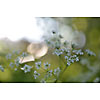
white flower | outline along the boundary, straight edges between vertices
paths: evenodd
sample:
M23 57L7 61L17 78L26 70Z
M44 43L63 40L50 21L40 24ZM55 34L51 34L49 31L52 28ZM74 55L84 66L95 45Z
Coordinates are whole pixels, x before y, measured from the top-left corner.
M49 68L51 64L50 65L47 61L47 63L44 63L44 68L47 69Z
M22 68L21 69L22 71L23 69L25 73L30 72L32 67L33 66L31 66L24 64L26 65Z
M51 70L47 72L47 77L46 75L47 78L52 76L52 72L54 71Z
M80 61L79 60L78 56L77 58L76 56L76 62Z
M36 62L35 64L37 69L39 69L41 66L41 60L40 62Z
M74 63L74 59L71 59L71 62Z
M65 56L65 58L67 61L69 57L67 56Z
M41 74L36 71L34 71L34 76L33 74L35 80L36 79L39 77L37 76L41 76L39 75Z

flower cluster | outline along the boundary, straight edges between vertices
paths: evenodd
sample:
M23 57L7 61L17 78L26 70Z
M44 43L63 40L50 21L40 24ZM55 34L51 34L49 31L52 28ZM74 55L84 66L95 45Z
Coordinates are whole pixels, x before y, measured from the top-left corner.
M57 49L52 53L55 55L59 56L63 54L63 49Z
M65 56L65 58L67 62L67 66L70 66L72 64L70 63L78 62L79 61L79 57L75 55L71 56Z
M54 69L54 75L56 75L58 77L61 71L62 70L58 67L59 68Z
M17 70L20 65L19 60L21 58L17 57L14 61L9 63L9 66L10 68L15 70L16 72Z
M57 35L54 31L53 33L54 37L52 37L49 39L45 40L48 46L54 50L52 54L55 55L61 59L61 60L65 65L64 67L60 65L58 66L60 67L54 68L54 66L52 70L51 65L51 64L47 62L44 62L43 65L41 61L35 62L35 65L33 69L32 68L32 66L26 64L22 64L18 63L20 62L20 57L24 58L25 57L29 55L25 52L24 52L21 54L21 53L20 51L16 52L18 51L13 51L13 54L19 55L20 53L21 55L18 57L14 60L15 61L10 62L9 66L16 71L18 70L18 68L24 71L24 73L27 73L32 71L30 70L35 70L34 71L33 75L34 79L40 78L42 78L42 79L41 80L40 82L44 83L48 82L48 78L49 80L51 77L52 81L57 82L59 79L60 81L60 76L63 74L67 67L76 62L79 62L80 61L80 57L85 54L83 53L85 52L83 50L79 49L75 49L75 44L71 44L71 46L67 41L61 42L61 40L63 37L62 35L58 34ZM87 49L86 51L85 49L85 51L89 56L93 56L91 55L96 56L94 55L96 54L91 51ZM12 54L10 52L6 57L7 60L12 58ZM4 69L0 64L0 69L3 73ZM44 74L43 78L42 77L42 74L39 72L43 70L43 76ZM98 81L98 79L95 79L95 81ZM67 46L70 45L70 47ZM40 76L41 74L41 77L38 76ZM84 61L83 62L84 64Z
M73 50L72 52L76 54L77 55L83 55L84 54L81 49L77 50Z
M12 55L11 53L10 53L6 55L6 59L9 60L7 59L11 59Z
M40 69L41 67L41 61L35 63L36 67L36 69ZM46 69L50 68L51 63L50 65L47 61L45 64L44 62L44 69Z
M47 62L44 63L44 67L42 67L42 65L41 61L37 61L39 62L35 62L36 69L41 69L39 68L43 69L44 72L45 70L46 76L45 74L44 78L40 81L44 83L45 82L47 82L44 80L52 76L52 72L54 71L50 70L49 69L51 64L50 64ZM33 77L34 75L34 79L36 79L40 76L40 72L39 74L35 69L34 73Z
M73 50L66 48L62 49L61 49L63 53L61 54L64 54L64 57L66 61L66 65L69 66L73 63L76 62L80 61L79 60L79 55L83 55L84 53L80 50Z
M88 49L86 49L85 52L90 56L96 56L96 54Z

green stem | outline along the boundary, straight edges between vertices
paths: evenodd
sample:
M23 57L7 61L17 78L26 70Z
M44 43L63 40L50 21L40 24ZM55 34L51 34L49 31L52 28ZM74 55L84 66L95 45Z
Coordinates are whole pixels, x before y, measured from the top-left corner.
M59 58L61 59L65 66L64 70L62 71L56 80L55 83L57 83L57 81L58 81L60 77L62 77L67 68L66 63L64 60L63 61L61 55Z
M64 70L63 70L62 75L62 77L67 68L67 66L65 66Z
M42 71L43 70L47 73L49 71L41 67ZM53 73L51 74L55 77L56 77ZM47 81L47 78L46 79Z

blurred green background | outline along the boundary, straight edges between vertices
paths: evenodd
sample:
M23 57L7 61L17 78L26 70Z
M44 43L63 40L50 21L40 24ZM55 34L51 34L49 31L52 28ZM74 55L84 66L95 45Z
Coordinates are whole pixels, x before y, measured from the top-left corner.
M74 17L76 18L65 18L66 24L72 26L70 27L74 28L73 25L75 25L78 31L83 31L86 36L86 44L85 48L87 48L91 50L96 53L96 57L83 57L81 63L76 63L70 66L63 75L62 79L58 82L96 82L96 79L99 78L100 78L100 18L78 18ZM15 71L10 68L9 67L9 61L5 60L5 57L8 52L10 52L12 51L10 50L14 48L9 48L11 47L5 43L1 41L0 44L0 65L4 66L5 67L5 71L3 72L0 71L0 82L39 82L39 80L34 80L33 75L33 71L30 73L25 74L22 70ZM39 58L39 62L41 59L43 62L47 61L51 63L52 65L51 67L53 68L59 65L59 63L62 63L54 56L52 57L51 54L48 53L48 54L40 59ZM35 62L31 63L34 67L34 63ZM53 61L51 58L51 57L54 59ZM100 82L99 80L98 82Z

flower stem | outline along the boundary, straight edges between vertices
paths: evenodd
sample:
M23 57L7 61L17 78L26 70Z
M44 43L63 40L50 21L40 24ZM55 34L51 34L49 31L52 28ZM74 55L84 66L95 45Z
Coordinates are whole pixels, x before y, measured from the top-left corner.
M57 83L57 82L60 78L61 77L62 77L67 68L66 63L64 60L63 61L61 55L59 58L61 59L65 66L64 70L62 71L56 80L55 83Z

